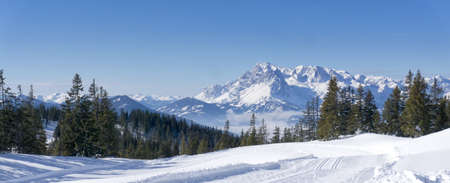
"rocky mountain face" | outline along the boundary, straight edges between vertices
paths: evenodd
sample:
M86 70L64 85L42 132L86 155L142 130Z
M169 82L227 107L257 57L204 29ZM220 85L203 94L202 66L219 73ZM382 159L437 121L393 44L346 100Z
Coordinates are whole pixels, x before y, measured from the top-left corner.
M223 85L216 85L206 88L199 94L195 96L195 98L209 103L213 103L231 106L233 112L245 112L249 113L253 112L260 113L279 111L300 110L304 109L304 105L315 96L320 96L322 99L326 93L328 81L332 76L338 77L338 83L341 87L350 86L357 88L360 84L366 89L370 89L374 94L378 105L381 106L392 91L400 82L391 79L387 77L380 77L357 75L352 75L348 72L317 66L300 66L293 68L288 68L278 67L269 63L259 64L236 80L227 83Z

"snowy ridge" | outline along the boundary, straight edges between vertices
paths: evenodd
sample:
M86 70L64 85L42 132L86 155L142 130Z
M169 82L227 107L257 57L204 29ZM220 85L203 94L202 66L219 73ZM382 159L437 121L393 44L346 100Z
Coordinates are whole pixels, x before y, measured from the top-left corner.
M140 94L135 94L137 95L129 95L129 97L143 104L149 108L152 109L156 109L167 105L175 101L182 99L182 97L178 96L164 96L152 95L148 96Z
M187 97L176 101L169 104L161 107L157 109L157 111L168 114L177 114L177 115L185 118L190 119L203 124L216 125L222 125L220 120L225 118L226 113L220 105L216 104L212 104L201 101L194 98ZM220 124L216 123L220 121Z
M41 95L37 96L37 99L48 103L59 104L60 104L64 103L67 96L68 96L67 93L56 93L45 96L43 96Z
M115 96L110 98L113 107L117 112L124 111L129 111L127 112L134 110L152 110L150 109L144 105L136 101L125 95L118 95L120 96Z
M255 66L252 70L247 72L237 80L222 85L216 85L205 89L194 98L210 103L228 104L234 106L249 108L248 112L272 112L278 109L287 110L283 108L292 109L303 109L306 102L315 96L319 96L323 98L327 90L327 84L330 78L334 76L338 79L339 86L351 86L355 88L361 85L366 88L371 90L374 94L379 106L384 102L387 97L391 92L399 83L387 77L377 76L352 75L348 72L334 69L317 66L298 66L292 69L275 66L269 63L262 63ZM267 108L269 102L272 106ZM262 111L257 110L262 108ZM259 106L266 106L263 108Z
M406 183L415 182L419 183L436 182L441 183L450 182L450 144L444 139L450 139L450 129L414 139L372 134L362 134L350 138L325 142L319 141L300 143L288 143L241 147L204 154L189 156L179 156L171 158L152 160L138 160L107 158L99 159L68 157L55 157L12 154L0 154L0 181L13 182L116 182L120 183L133 182L149 183L158 182L225 182L229 183L264 182L287 182L389 182Z

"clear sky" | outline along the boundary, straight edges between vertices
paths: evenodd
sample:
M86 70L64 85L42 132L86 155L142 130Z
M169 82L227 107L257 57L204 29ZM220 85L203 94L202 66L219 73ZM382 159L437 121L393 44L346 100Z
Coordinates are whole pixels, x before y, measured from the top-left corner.
M39 94L68 91L74 73L79 72L86 83L94 77L113 94L130 94L134 93L168 95L192 96L208 85L219 84L235 79L258 62L269 62L280 66L317 65L346 70L353 74L386 75L400 80L409 69L420 69L426 75L439 74L450 78L450 0L424 1L405 0L351 1L308 1L222 0L189 1L157 0L128 1L104 0L65 0L43 1L1 0L0 5L0 68L4 69L11 85L20 84L35 84Z

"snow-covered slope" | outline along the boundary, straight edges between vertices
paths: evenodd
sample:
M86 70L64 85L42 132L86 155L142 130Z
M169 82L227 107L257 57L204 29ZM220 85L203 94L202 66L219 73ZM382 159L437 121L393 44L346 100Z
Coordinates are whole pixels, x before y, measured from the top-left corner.
M124 95L120 95L118 96L114 96L110 98L113 108L118 112L122 111L141 110L152 110L144 105L132 99L128 96Z
M434 80L435 78L440 87L442 87L443 91L445 96L450 97L450 78L446 78L438 75L431 78L427 78L425 79L429 84L431 86Z
M32 104L34 105L32 106L39 107L41 105L43 105L47 107L59 106L60 105L52 102L48 102L44 101L39 98L34 98ZM20 95L17 97L21 99L21 101L25 102L29 100L29 96L24 95Z
M65 100L68 95L66 94L68 93L53 93L55 94L46 95L48 96L43 96L41 95L37 96L37 99L48 103L59 104L65 103L64 102Z
M371 134L364 134L345 139L325 142L318 141L302 143L287 143L242 147L205 154L190 156L179 156L171 158L152 160L138 160L107 158L101 159L38 156L15 154L0 154L0 181L11 182L113 182L117 183L126 182L154 183L201 182L247 183L259 182L263 183L304 182L312 183L317 182L388 182L405 183L436 182L441 183L450 182L450 143L446 143L450 136L450 129L415 139Z
M152 95L148 96L140 94L135 94L137 95L130 95L129 97L143 104L149 108L151 109L155 109L168 105L173 102L177 100L182 99L182 97L176 96L162 96Z
M169 104L161 107L157 109L157 111L168 114L175 114L181 117L193 120L202 124L206 124L214 126L215 125L222 125L222 123L216 124L226 117L226 111L220 105L216 104L211 104L198 100L194 98L187 97L176 101Z

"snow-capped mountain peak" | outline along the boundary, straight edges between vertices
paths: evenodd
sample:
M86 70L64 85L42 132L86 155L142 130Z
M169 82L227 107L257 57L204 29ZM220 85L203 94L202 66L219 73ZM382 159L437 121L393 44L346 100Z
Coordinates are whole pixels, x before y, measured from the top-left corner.
M149 95L138 94L134 95L130 95L129 97L141 103L149 108L154 109L156 109L169 104L173 102L182 98L183 97L177 96L167 96Z
M314 96L319 96L323 97L326 92L329 80L332 76L337 78L340 86L350 86L357 87L361 85L372 90L381 103L398 83L398 82L386 77L380 77L357 75L354 76L347 72L319 66L305 66L301 65L294 68L279 67L269 63L258 64L251 70L246 72L236 80L222 85L216 85L206 88L194 98L210 103L216 103L242 107L239 111L254 112L272 112L281 109L286 110L299 110L303 108L304 104Z
M37 99L47 103L61 104L65 102L67 95L68 97L67 93L54 93L49 95L43 96L41 95L37 96Z
M264 115L266 120L276 124L284 123L288 121L293 122L302 112L305 108L306 103L316 96L323 98L327 92L328 82L332 77L337 77L339 87L350 86L354 88L362 86L367 90L371 90L375 98L378 107L382 107L384 102L395 87L402 84L401 81L397 81L388 77L380 76L367 76L359 74L353 75L346 71L319 66L301 65L292 68L286 67L281 67L268 63L255 64L256 65L248 71L235 80L226 83L222 85L213 85L204 89L197 95L194 98L201 101L219 106L219 108L209 108L209 110L220 110L227 115L226 117L215 120L222 121L226 119L232 119L243 120L238 122L244 122L248 120L245 115L252 113L258 113L259 117ZM173 106L162 108L166 111L181 111L173 113L187 118L194 117L201 120L198 111L180 110L183 109L192 109L187 105L171 105ZM280 117L281 113L285 113L284 117ZM181 109L172 109L171 107L179 108ZM271 115L275 113L279 115Z

